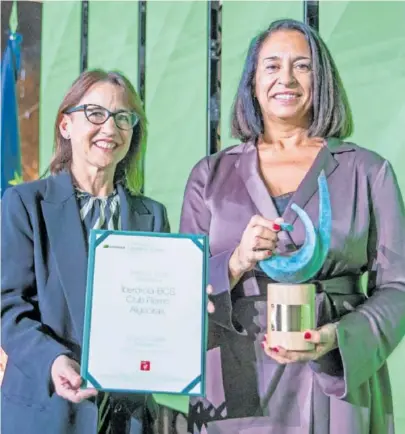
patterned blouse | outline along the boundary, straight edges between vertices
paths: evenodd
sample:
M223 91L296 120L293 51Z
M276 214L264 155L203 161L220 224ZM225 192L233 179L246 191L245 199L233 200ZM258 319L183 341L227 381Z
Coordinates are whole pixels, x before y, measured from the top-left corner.
M109 196L103 197L97 197L76 188L76 195L78 202L80 211L80 215L86 235L86 239L88 239L91 229L121 230L120 200L116 188Z

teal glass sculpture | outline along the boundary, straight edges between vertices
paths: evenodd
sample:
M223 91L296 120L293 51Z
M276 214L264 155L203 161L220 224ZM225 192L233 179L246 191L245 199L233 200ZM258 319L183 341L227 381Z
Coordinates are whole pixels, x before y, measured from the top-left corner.
M277 282L284 283L301 283L308 282L316 275L323 265L325 261L330 247L332 218L330 199L326 177L323 170L318 177L319 201L319 222L318 229L315 228L307 213L294 203L290 206L298 215L304 225L306 234L304 244L297 250L287 254L279 254L259 262L260 268L272 279Z

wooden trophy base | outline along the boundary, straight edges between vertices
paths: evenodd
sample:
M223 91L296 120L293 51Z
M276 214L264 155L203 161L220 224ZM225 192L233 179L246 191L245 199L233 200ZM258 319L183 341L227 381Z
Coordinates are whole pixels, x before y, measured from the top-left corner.
M316 328L315 307L315 285L311 284L284 284L272 283L268 285L268 298L267 343L268 347L273 348L279 346L288 350L299 351L310 351L314 349L315 344L305 341L304 336L305 330Z
M303 332L276 332L272 331L267 334L267 345L271 348L277 347L281 347L287 350L296 351L311 351L316 347L313 343L305 341Z

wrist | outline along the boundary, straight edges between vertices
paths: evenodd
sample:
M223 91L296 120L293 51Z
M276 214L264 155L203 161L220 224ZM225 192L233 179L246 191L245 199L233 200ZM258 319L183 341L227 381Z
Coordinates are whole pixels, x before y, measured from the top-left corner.
M244 273L244 271L241 263L239 259L239 245L234 251L230 258L228 266L229 272L229 274L232 280L239 280L240 278Z

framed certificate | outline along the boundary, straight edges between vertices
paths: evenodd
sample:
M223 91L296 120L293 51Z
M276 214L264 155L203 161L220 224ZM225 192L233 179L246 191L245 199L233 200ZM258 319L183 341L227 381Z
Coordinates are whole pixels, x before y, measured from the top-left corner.
M207 299L206 293L208 252L208 242L205 236L96 230L92 230L90 235L85 317L81 369L85 387L94 387L100 390L140 393L165 393L198 396L205 396L206 309Z

